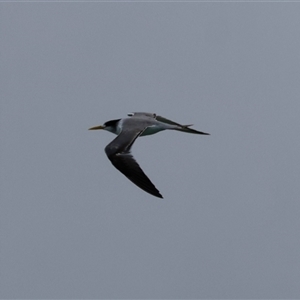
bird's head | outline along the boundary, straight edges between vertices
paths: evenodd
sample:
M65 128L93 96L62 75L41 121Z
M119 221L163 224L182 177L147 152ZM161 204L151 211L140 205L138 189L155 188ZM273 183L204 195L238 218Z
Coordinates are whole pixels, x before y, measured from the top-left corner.
M118 126L118 122L121 120L119 119L115 119L117 120L113 120L105 122L103 125L101 125L89 128L89 130L101 130L101 129L117 134Z

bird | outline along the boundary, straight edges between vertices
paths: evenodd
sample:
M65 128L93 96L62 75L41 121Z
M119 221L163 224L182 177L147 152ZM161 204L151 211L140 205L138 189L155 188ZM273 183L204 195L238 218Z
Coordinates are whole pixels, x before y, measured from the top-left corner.
M150 180L141 168L131 153L131 149L136 139L139 137L150 135L166 130L174 130L188 133L206 135L210 134L190 128L194 124L182 125L154 113L140 112L134 112L132 113L128 113L126 118L116 119L105 122L103 125L95 126L88 129L91 130L105 130L117 135L117 137L105 147L105 152L108 158L116 169L117 169L136 185L147 193L159 198L163 198L160 192Z

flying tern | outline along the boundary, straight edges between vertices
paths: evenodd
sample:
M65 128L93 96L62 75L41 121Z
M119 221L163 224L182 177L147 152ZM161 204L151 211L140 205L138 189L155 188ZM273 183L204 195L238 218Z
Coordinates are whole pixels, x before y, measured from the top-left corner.
M127 118L118 119L107 121L102 125L89 128L89 130L98 130L102 129L113 133L117 135L117 137L105 147L105 151L109 159L114 166L130 180L140 188L152 195L163 199L163 197L154 185L146 175L132 155L131 152L131 148L136 139L141 136L151 135L164 130L175 130L194 134L209 135L209 133L202 132L191 128L192 124L188 125L182 125L180 124L153 113L139 112L132 112L134 113L129 113Z

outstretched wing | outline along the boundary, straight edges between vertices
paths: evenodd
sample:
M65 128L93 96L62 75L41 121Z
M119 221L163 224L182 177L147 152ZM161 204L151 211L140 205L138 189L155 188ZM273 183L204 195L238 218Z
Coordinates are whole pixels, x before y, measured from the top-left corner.
M191 128L188 128L194 124L186 125L182 125L180 124L165 118L161 116L156 116L156 120L164 123L172 125L176 125L180 127L180 128L174 130L176 130L184 132L196 134L209 135L209 133L202 132Z
M155 113L139 112L134 112L126 114L130 117L143 117L154 118L154 119L156 118L156 114Z
M183 125L170 120L164 117L160 116L156 116L156 120L167 124L180 126L183 127L188 127L193 125L194 124L187 125Z
M150 194L159 198L163 198L159 191L156 188L140 167L130 152L131 147L137 138L141 135L145 128L142 130L123 130L111 143L106 146L105 151L112 164L122 173L130 180L139 187Z

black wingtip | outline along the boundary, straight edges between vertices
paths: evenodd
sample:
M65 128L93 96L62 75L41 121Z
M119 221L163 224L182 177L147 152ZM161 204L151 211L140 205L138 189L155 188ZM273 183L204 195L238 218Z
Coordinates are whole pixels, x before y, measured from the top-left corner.
M195 130L191 128L188 129L195 131L194 133L197 133L203 135L210 135L210 133L203 132Z
M163 197L160 193L155 187L155 185L152 190L146 189L140 186L139 187L151 195L161 199L163 199Z

